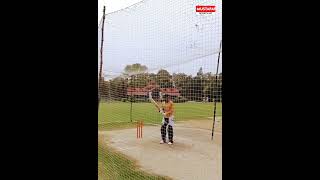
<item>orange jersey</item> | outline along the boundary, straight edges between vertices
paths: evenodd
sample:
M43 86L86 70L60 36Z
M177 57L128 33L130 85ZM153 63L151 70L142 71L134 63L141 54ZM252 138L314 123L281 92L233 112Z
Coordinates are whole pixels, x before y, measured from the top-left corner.
M164 104L163 107L165 113L165 117L168 118L174 114L174 108L173 103L174 102L170 101L169 102Z

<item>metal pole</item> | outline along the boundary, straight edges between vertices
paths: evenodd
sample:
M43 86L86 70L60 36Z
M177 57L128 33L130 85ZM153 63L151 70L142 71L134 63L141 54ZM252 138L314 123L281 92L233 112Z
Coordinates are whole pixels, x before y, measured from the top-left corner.
M132 89L131 91L131 95L130 102L131 100L130 105L130 120L132 123L132 100L133 102ZM132 82L133 78L132 80L133 75L132 77L131 75L131 85L133 81Z
M100 65L99 74L98 91L98 113L99 111L99 106L101 98L101 83L103 79L102 77L102 73L103 59L103 50L104 34L104 29L105 13L105 7L104 5L103 12L102 22L101 26L102 24L101 35L101 39L100 56Z
M215 80L215 88L217 88L218 80L218 74L219 66L220 56L222 45L222 41L220 41L220 48L218 58L216 73ZM212 135L211 139L213 140L214 130L216 118L216 107L217 99L218 98L214 98L214 109L213 122L212 131ZM215 93L213 93L214 97L215 97Z

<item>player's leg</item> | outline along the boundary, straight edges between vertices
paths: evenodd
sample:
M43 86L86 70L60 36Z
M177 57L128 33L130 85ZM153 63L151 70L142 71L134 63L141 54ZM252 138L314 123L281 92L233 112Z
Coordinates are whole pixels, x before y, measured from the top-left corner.
M162 141L159 143L165 143L166 141L166 128L169 122L167 121L169 121L168 118L164 118L164 121L162 126L161 127L161 135Z
M173 138L174 132L173 134L174 119L172 115L169 119L168 128L168 134L169 140L168 144L172 144L173 142Z
M169 140L169 144L173 143L173 127L170 125L168 125L168 134Z

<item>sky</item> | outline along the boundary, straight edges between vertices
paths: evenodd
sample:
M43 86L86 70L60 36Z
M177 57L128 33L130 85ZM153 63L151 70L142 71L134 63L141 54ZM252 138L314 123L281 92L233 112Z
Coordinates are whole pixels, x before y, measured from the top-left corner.
M201 66L203 69L204 73L209 72L215 73L218 56L218 53L211 54L219 48L220 38L216 38L217 34L221 34L221 24L212 23L217 22L214 15L196 15L194 11L195 5L200 5L199 1L189 0L170 0L166 1L160 0L148 0L135 6L125 10L121 10L142 0L99 0L99 10L98 25L102 17L103 5L106 5L106 20L105 24L104 63L104 74L113 75L119 74L127 64L140 63L147 66L150 69L168 65L165 69L171 73L176 72L183 72L187 74L195 75ZM203 0L204 4L222 0ZM222 68L221 57L219 69L220 73ZM221 7L218 7L217 11L222 10Z
M103 7L105 4L106 8L106 12L107 14L118 10L121 9L125 8L131 5L140 1L142 0L98 0L98 25L100 21L103 13Z

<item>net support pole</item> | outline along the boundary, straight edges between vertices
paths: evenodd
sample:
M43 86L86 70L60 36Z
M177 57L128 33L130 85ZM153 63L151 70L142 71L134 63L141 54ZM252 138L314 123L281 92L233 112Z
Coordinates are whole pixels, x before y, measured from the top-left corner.
M132 89L131 91L130 104L130 122L132 122L132 109L133 103L132 105L133 101L132 103L133 99ZM133 79L134 76L131 76L131 84L134 82Z
M102 74L103 58L103 51L104 33L104 29L105 13L105 7L104 5L103 12L102 22L101 26L102 24L101 35L101 39L100 56L100 65L99 74L98 91L98 112L99 110L99 106L101 98L101 91L100 93L102 86L101 88L102 79L103 81Z
M218 56L217 69L216 68L215 84L215 88L213 89L216 89L218 84L218 72L219 68L220 56L222 45L222 41L220 41L220 48ZM216 110L217 98L214 98L214 104L213 117L213 124L212 129L211 140L213 140L214 132L215 123L216 119ZM215 92L213 92L214 97L215 97Z
M132 122L132 95L131 97L130 110L130 122Z

